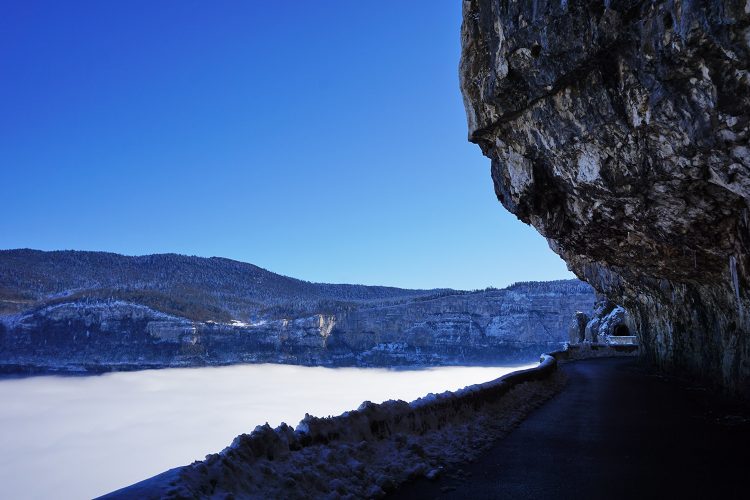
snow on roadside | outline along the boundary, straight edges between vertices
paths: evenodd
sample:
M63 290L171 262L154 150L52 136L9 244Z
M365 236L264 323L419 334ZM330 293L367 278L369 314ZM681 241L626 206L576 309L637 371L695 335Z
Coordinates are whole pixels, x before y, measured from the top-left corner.
M378 498L410 478L436 476L446 466L472 459L515 426L532 410L555 394L563 386L562 375L554 369L554 360L546 356L539 368L523 371L538 374L534 377L523 376L523 382L517 372L487 383L470 386L459 391L427 396L412 402L390 401L380 404L365 402L359 408L336 417L322 418L306 416L294 430L285 423L274 429L267 425L259 426L251 433L238 436L229 447L217 454L207 456L205 460L145 481L146 491L138 490L139 495L149 497L149 493L168 498L226 498L230 495L247 498ZM128 494L130 487L115 493L112 498Z

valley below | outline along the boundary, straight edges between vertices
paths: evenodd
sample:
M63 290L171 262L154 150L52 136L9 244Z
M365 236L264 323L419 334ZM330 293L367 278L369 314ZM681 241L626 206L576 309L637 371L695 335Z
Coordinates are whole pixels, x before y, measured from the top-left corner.
M576 280L517 283L503 289L466 290L411 290L388 287L311 283L282 276L242 262L167 254L133 257L97 252L0 250L0 373L0 398L8 403L0 413L5 432L0 435L0 449L15 450L0 462L0 480L14 497L85 497L107 493L168 469L189 476L203 462L231 481L241 476L223 473L224 456L251 475L265 471L265 465L234 456L257 448L265 456L284 455L262 495L292 494L302 497L309 487L328 492L328 484L358 470L345 486L366 496L379 496L412 475L436 473L446 464L464 460L504 433L560 387L550 372L552 358L522 377L531 384L498 380L513 371L538 365L541 353L559 350L569 338L569 331L575 319L593 312L596 297L591 286ZM323 446L309 446L320 435L356 434L364 445L351 449L348 437ZM424 414L420 430L395 431L407 414ZM173 483L158 474L147 496ZM380 437L377 421L393 430ZM320 454L338 456L335 466ZM48 479L39 484L33 479L41 473ZM307 472L295 475L297 461ZM128 489L114 495L141 495ZM509 391L507 398L488 397ZM415 442L404 449L406 436Z

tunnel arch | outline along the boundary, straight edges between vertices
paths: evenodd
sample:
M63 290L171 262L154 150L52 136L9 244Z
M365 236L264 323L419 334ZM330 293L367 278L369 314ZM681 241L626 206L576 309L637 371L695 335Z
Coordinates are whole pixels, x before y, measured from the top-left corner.
M631 334L629 328L624 324L619 324L614 328L613 335L616 336L631 336Z

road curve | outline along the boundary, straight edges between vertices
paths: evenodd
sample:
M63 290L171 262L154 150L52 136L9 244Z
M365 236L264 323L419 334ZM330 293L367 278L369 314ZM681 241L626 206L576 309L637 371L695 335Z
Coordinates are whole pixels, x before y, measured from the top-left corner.
M642 498L750 498L750 412L746 406L723 400L710 391L693 387L684 382L663 377L641 368L634 358L608 358L574 362L560 366L570 380L561 393L527 418L519 427L472 463L448 471L436 481L421 479L405 484L389 496L394 499L435 498L457 499L502 498L597 499Z

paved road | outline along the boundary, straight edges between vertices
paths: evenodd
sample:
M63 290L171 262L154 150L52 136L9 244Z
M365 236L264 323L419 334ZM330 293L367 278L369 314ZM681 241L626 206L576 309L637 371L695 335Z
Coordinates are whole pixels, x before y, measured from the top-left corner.
M750 499L750 422L748 409L722 400L709 391L692 388L687 384L657 376L639 367L635 360L627 358L610 358L575 362L562 366L570 381L561 393L534 413L507 437L473 463L449 471L437 481L420 480L404 485L391 498L516 498L585 499L653 498Z

